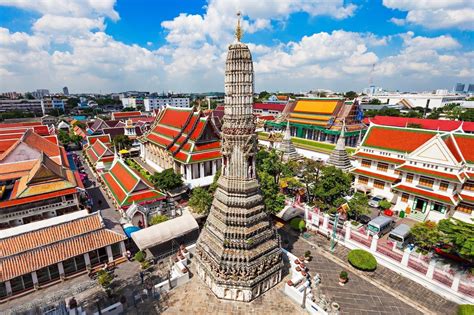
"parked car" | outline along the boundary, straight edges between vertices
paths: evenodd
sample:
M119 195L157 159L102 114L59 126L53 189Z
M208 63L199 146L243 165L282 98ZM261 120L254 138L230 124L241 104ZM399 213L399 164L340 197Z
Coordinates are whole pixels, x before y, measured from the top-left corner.
M474 266L474 262L472 262L464 258L463 258L458 254L452 250L452 246L448 244L441 244L439 245L434 247L434 251L439 255L452 260L460 263L467 266Z
M368 203L370 207L379 208L380 204L379 206L380 201L384 200L385 198L381 196L377 195L370 198Z
M392 229L395 224L395 223L391 218L384 216L378 216L370 221L367 226L370 235L375 236L373 235L377 235L381 237Z
M366 225L372 220L370 216L366 215L360 215L357 219L357 221L365 225Z

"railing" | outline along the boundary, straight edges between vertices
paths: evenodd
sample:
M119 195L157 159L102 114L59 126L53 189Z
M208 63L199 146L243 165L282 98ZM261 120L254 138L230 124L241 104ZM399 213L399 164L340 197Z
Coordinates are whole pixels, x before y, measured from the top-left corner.
M449 287L451 287L453 282L453 275L444 272L439 270L435 270L433 275L433 279Z
M392 250L393 249L385 246L387 245L383 245L379 240L379 243L377 245L377 252L381 253L399 262L401 262L403 257L403 254L401 254Z
M0 220L9 220L14 219L19 217L23 217L29 215L34 215L39 213L40 212L55 210L56 210L68 207L76 204L76 200L68 200L68 201L51 204L46 205L32 208L12 213L0 215Z

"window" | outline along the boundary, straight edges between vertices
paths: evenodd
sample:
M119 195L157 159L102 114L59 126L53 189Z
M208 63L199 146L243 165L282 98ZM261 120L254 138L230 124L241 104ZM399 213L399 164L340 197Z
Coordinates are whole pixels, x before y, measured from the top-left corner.
M4 282L0 282L0 298L6 297L7 296L6 285Z
M434 183L434 180L433 180L429 178L424 177L420 177L419 184L421 186L425 187L432 188Z
M371 166L371 161L369 160L363 159L362 162L362 166L365 167L370 168Z
M474 183L472 182L466 182L463 187L464 190L473 191L474 191Z
M389 171L388 170L388 165L387 163L383 163L379 162L377 165L377 170L385 172Z
M409 196L410 195L406 193L402 193L401 200L403 202L408 202Z
M448 182L442 181L440 184L440 188L438 188L442 191L447 191L449 184Z
M446 206L436 203L432 204L432 210L435 211L445 214L443 213L446 213Z
M413 174L407 174L406 177L406 182L412 183L413 181L413 176L414 178Z
M385 187L385 183L383 181L375 180L374 181L374 187L378 189L384 189Z
M473 210L473 207L469 205L465 204L461 204L455 209L458 211L463 212L469 214L471 214Z
M364 176L359 176L358 181L359 184L367 185L368 183L368 178Z

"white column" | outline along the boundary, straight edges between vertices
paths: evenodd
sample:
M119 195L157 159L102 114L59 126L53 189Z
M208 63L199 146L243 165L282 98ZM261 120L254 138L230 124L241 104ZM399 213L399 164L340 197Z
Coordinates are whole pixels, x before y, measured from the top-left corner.
M436 261L433 259L431 259L429 263L428 269L426 275L427 278L429 279L433 279L434 272L436 265Z
M200 178L206 177L205 176L204 167L204 163L199 163L200 173Z
M125 256L127 251L126 248L125 244L122 240L119 244L120 246L120 250L123 255L124 256Z
M458 291L460 282L461 274L462 273L458 272L454 275L453 282L451 288L453 290L457 292Z
M114 259L113 258L112 250L110 245L108 245L107 247L106 245L106 250L108 258L109 263L110 262L113 262Z
M11 296L12 294L12 290L10 281L9 280L5 282L5 284L7 296Z
M57 264L61 280L62 279L66 278L65 277L65 274L63 264L64 263L60 262Z
M329 219L329 215L325 213L323 215L323 223L322 228L323 230L327 230L328 228Z
M408 248L405 248L402 259L401 264L404 266L408 266L409 259L411 252L412 251Z
M192 165L190 164L185 166L187 169L186 178L189 182L192 178Z
M211 164L212 164L212 174L215 174L217 171L217 160L213 160Z
M345 224L345 236L344 241L347 242L350 240L351 228L350 224L351 225L349 221L346 221Z
M86 269L89 269L91 267L91 263L89 254L88 253L84 253L86 254L83 254L86 267Z
M372 239L371 245L370 248L371 251L375 252L377 248L377 245L379 237L378 235L374 235Z
M38 289L39 285L38 279L36 271L34 271L31 273L32 279L32 281L35 289Z

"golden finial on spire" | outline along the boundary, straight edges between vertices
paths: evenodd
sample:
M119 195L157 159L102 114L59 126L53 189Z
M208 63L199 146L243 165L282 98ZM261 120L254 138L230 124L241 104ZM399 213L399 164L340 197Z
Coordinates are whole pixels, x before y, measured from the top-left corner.
M241 39L243 34L240 23L241 17L241 12L239 11L238 10L237 15L238 19L235 34L237 40L239 43Z

